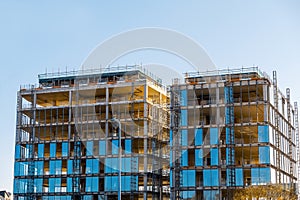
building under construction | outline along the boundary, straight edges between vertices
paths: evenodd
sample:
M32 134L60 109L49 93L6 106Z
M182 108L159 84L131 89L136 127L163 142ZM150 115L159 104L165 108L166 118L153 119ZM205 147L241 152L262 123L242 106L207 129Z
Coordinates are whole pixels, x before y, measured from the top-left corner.
M284 95L278 88L276 72L274 72L272 80L267 74L261 72L257 67L232 70L221 70L191 73L187 73L183 85L176 81L171 87L171 124L170 128L171 150L171 171L170 175L171 199L233 199L234 190L252 185L282 184L285 189L296 192L296 188L298 169L297 163L299 155L298 120L297 102L292 105L289 88Z
M125 66L106 69L83 70L59 73L48 73L39 75L39 85L22 87L18 93L14 183L14 199L118 199L118 193L122 194L122 199L170 199L169 180L169 118L167 108L169 101L166 88L161 84L161 80L139 66Z
M122 194L121 199L195 199L199 200L224 199L233 199L234 190L252 185L282 184L287 190L296 191L299 171L298 162L299 158L298 113L297 104L292 103L289 88L284 95L278 88L276 71L271 78L256 67L227 70L187 73L182 84L176 78L172 85L167 88L162 85L162 80L139 66L127 66L102 69L84 70L56 73L39 74L39 84L22 87L18 93L14 185L14 199L118 199Z

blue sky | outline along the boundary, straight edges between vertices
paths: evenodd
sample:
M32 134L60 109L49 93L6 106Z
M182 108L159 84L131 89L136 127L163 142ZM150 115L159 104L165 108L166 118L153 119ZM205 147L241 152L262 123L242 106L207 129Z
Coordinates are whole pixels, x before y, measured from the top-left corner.
M192 38L204 47L217 66L221 68L249 66L259 66L271 75L272 70L277 70L281 91L290 86L293 102L300 99L299 83L300 43L300 2L296 0L279 1L275 0L255 0L249 1L231 0L223 1L219 0L203 1L196 0L192 1L169 0L161 1L140 1L136 0L120 1L78 1L74 0L12 1L0 1L0 34L1 82L0 86L2 107L0 117L2 126L0 133L2 140L0 147L0 189L12 190L15 125L16 93L21 84L37 83L37 74L47 72L67 69L77 69L89 53L96 45L115 34L140 27L158 27L176 30ZM116 62L118 64L127 64L151 62L163 62L169 65L178 65L178 59L164 53L144 52ZM125 61L130 63L121 63Z

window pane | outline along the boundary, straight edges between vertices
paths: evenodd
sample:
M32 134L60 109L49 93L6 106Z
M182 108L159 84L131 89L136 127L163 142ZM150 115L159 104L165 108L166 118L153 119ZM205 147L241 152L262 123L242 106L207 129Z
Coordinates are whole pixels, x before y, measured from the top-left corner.
M132 141L128 139L126 139L125 142L125 154L130 154L132 150Z
M203 192L204 198L204 200L206 200L219 199L219 191L217 190L206 190Z
M99 141L99 155L106 155L106 141Z
M117 140L112 140L112 145L111 143L112 147L112 154L114 155L118 154L118 151L119 147L118 149L119 145L119 141Z
M243 186L243 179L244 181L243 176L243 169L239 168L235 170L236 180L236 186Z
M58 161L52 161L48 162L50 163L50 175L57 175L61 174L62 166L62 161L60 160L56 160Z
M56 157L56 143L50 143L50 157Z
M188 146L188 134L187 130L182 130L181 133L181 145L184 146Z
M182 90L181 93L181 105L183 106L187 106L187 91L186 90Z
M72 188L72 182L73 184L72 179L73 178L69 178L68 176L67 181L67 192L72 192L73 191Z
M202 145L203 143L203 130L201 129L195 129L195 145L197 146L198 145Z
M181 166L188 166L188 151L186 150L182 150L181 161Z
M218 186L219 184L219 180L218 169L204 169L203 172L203 185L206 186Z
M37 193L42 193L43 192L42 188L43 190L43 179L34 179L34 189L35 187L34 191Z
M93 154L93 141L88 141L86 144L86 155L88 156L92 156Z
M99 169L99 163L98 159L87 159L86 162L86 173L89 174L98 173Z
M43 161L35 161L35 175L43 175L44 163Z
M86 192L97 192L98 190L98 177L87 177L86 180L86 189L85 187Z
M270 162L270 148L266 146L262 146L264 147L259 147L259 162L262 164L269 164Z
M196 149L195 152L195 162L196 166L203 166L203 150L201 149Z
M210 143L211 145L216 144L218 144L218 128L210 128Z
M194 199L195 197L195 191L183 191L181 192L183 199Z
M73 160L68 160L67 163L67 172L68 174L72 174L73 164Z
M44 156L44 144L38 144L38 158L43 158Z
M118 158L106 158L105 161L105 173L113 173L118 172Z
M16 145L15 148L15 158L18 159L20 158L20 148L21 150L20 145Z
M195 170L182 170L182 183L183 187L195 187Z
M265 126L258 126L258 141L261 142L269 142L269 128L266 124Z
M122 168L122 172L130 172L131 170L131 158L122 158L122 166L121 170Z
M117 191L118 189L118 176L107 176L103 179L105 179L105 191Z
M181 118L180 119L182 127L183 126L187 126L187 110L181 110Z
M60 192L61 186L61 179L59 178L49 178L49 192Z
M63 142L62 145L62 156L64 157L68 156L68 143L67 142Z
M211 165L218 165L218 162L219 158L218 149L216 148L212 148L210 153L211 155Z
M270 182L271 178L270 177L270 168L252 168L251 171L252 185L265 184L271 183Z

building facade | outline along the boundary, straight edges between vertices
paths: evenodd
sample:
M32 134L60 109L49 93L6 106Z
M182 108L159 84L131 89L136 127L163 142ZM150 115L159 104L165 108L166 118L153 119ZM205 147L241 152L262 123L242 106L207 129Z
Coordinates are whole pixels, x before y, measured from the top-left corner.
M297 104L292 104L290 98L290 92L288 88L285 95L278 89L276 71L273 75L273 80L266 74L261 72L258 68L244 68L235 70L220 70L201 73L187 73L183 84L176 82L171 86L171 128L170 132L171 144L171 172L170 176L171 194L171 199L232 199L236 189L244 188L251 185L283 184L286 189L296 191L297 176L298 134L298 117Z
M99 69L46 74L39 75L39 85L22 87L18 93L14 183L14 199L118 199L118 193L122 194L121 199L169 199L169 125L169 118L166 105L169 101L166 88L162 85L159 79L139 66L128 66L124 67L113 67L105 70Z
M223 199L232 199L235 191L253 185L281 184L287 190L296 192L299 170L298 163L299 157L298 114L297 103L292 104L289 88L284 95L278 88L276 71L271 78L257 68L248 68L187 73L182 84L175 78L172 85L166 88L160 79L140 66L125 66L106 69L83 70L57 73L48 73L39 75L39 84L21 87L18 93L14 182L14 199L103 199L108 200L121 198L133 200L140 199L195 199L200 200Z

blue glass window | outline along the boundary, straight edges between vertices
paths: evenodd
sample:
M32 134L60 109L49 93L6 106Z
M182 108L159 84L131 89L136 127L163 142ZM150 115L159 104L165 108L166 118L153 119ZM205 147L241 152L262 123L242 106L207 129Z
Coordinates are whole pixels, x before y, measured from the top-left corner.
M183 187L195 187L195 170L182 170L182 183Z
M170 186L173 187L174 187L173 182L173 170L170 170Z
M42 193L43 191L43 179L34 179L34 189L35 187L34 191L37 193Z
M33 145L29 144L27 144L26 147L25 154L25 158L30 158L33 156L29 154L31 153L29 152L33 152Z
M105 173L113 173L118 172L119 167L118 166L119 162L118 164L118 158L106 158L105 161Z
M118 176L105 176L104 181L105 179L105 191L117 191L118 189Z
M35 175L43 175L44 163L43 161L35 161L35 167L36 171L35 169Z
M73 184L72 178L68 177L67 180L67 192L72 192L73 190L72 186Z
M118 154L119 146L119 141L117 140L112 140L112 153L113 155L117 155Z
M27 186L28 180L26 179L15 179L14 182L14 193L18 193L16 194L23 193L27 193Z
M61 186L61 178L49 178L49 192L60 192Z
M259 147L259 162L262 164L269 164L270 162L270 147L266 146L261 146L263 147Z
M99 160L97 159L87 159L86 162L86 174L91 174L100 172L99 171Z
M137 190L137 178L135 175L134 177L128 176L122 176L121 179L121 187L122 191L130 191L133 184L131 184L135 182L135 186L134 190ZM119 181L118 180L118 176L106 176L105 179L105 191L117 191L119 186L118 185Z
M88 192L98 192L98 177L87 177L86 180L86 186L85 191Z
M181 145L184 146L188 146L188 134L187 130L182 130L181 133Z
M50 163L50 175L57 175L61 174L62 168L62 161L60 160L56 160L48 162Z
M126 139L125 142L125 154L130 154L132 150L132 141L130 139Z
M38 158L44 158L44 146L46 145L42 144L38 144Z
M204 169L203 172L203 185L206 186L218 186L219 184L219 178L218 169Z
M181 192L183 199L194 199L195 197L195 191L183 191Z
M243 186L244 182L243 184L244 180L243 175L243 169L241 168L235 168L237 169L231 168L233 169L227 169L226 174L227 172L226 182L227 186L229 186L230 174L230 172L234 172L234 171L230 171L232 170L235 170L235 180L235 186Z
M236 182L236 186L242 186L244 185L243 181L244 183L243 179L244 181L243 174L243 169L242 168L238 168L236 169L235 170Z
M188 166L188 151L186 150L182 150L181 161L181 166Z
M67 142L63 142L62 145L62 156L64 157L68 156L68 143Z
M234 156L235 150L234 149L226 148L226 163L230 165L231 164L232 166L235 162ZM231 153L233 154L230 154L230 151L234 151L232 152Z
M56 157L56 143L50 143L50 157Z
M252 168L251 171L252 185L266 184L270 183L271 180L270 175L270 168Z
M195 152L195 165L198 166L203 166L203 150L201 149L196 149Z
M122 191L130 191L131 189L131 176L122 176L121 179L121 185Z
M232 140L234 142L234 138L233 129L231 129L227 127L226 130L226 144L230 144L230 143ZM231 140L230 142L230 140L230 138Z
M202 145L203 143L203 129L195 129L195 146Z
M186 90L182 90L181 93L181 105L183 106L187 106L187 91Z
M14 175L17 176L24 176L28 175L28 162L15 162L15 166Z
M170 130L170 146L173 146L173 132L174 131Z
M210 143L211 145L218 144L219 136L218 132L218 128L210 128Z
M101 140L100 142L99 140L99 155L106 155L106 141Z
M88 156L92 156L93 154L93 141L88 141L86 144L86 155Z
M122 158L122 167L121 168L122 172L130 172L131 170L131 158Z
M68 160L67 163L67 172L68 174L72 174L73 172L72 173L73 169L72 171L73 167L73 160Z
M181 116L180 120L181 122L181 126L187 126L187 110L181 110Z
M265 125L263 126L258 126L258 142L269 142L269 126Z
M213 166L214 165L218 165L219 164L218 160L219 162L219 156L218 149L216 148L212 148L210 153L211 155L211 165Z
M204 200L206 200L219 199L219 191L217 190L204 190L203 194L204 198Z
M18 159L20 158L20 154L21 150L20 145L16 145L15 148L15 158Z

